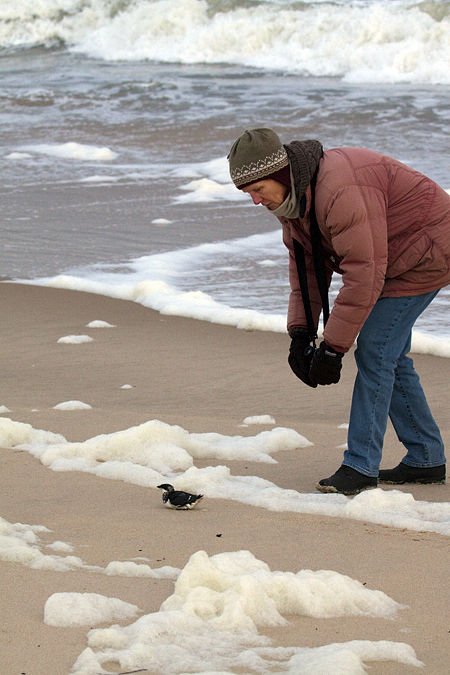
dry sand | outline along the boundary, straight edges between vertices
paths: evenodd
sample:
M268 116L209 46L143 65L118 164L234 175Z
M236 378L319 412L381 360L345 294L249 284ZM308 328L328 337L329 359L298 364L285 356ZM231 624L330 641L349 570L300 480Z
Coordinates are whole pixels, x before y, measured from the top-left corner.
M177 317L164 316L133 303L85 293L4 283L0 287L1 345L0 404L12 410L6 416L44 430L63 434L69 441L82 441L101 433L110 433L154 419L181 426L191 432L212 431L229 435L253 435L266 427L239 427L245 416L271 414L278 425L293 428L314 443L312 447L276 454L277 464L227 462L234 474L260 475L285 488L312 493L317 480L333 473L340 463L345 431L337 427L347 421L355 367L352 355L346 356L341 384L312 391L302 385L289 370L286 360L288 335L253 332ZM264 631L280 645L314 646L357 639L398 641L410 644L430 675L447 675L450 671L450 599L448 572L450 539L436 534L408 531L337 518L272 512L224 500L204 500L196 511L175 512L162 508L160 492L77 472L54 473L24 451L1 449L0 515L8 521L44 525L52 530L47 539L69 542L86 563L104 566L111 561L146 556L151 567L170 565L182 568L193 553L201 549L210 554L247 548L273 570L330 569L352 577L408 606L396 620L343 618L323 620L289 616L290 626ZM94 592L138 605L146 613L156 611L173 589L173 581L110 577L85 571L60 573L33 570L20 565L0 562L0 675L66 675L86 644L87 628L54 628L43 624L44 603L55 591ZM445 441L450 437L448 390L450 360L416 355L414 360ZM450 486L402 486L420 501L450 501ZM402 458L402 450L391 428L387 431L383 467L393 466ZM413 673L416 669L390 662L370 664L373 675ZM57 339L68 334L91 334L95 341L80 345L57 345ZM93 410L54 411L56 403L77 399L89 404ZM116 325L115 330L87 329L86 324L97 319Z

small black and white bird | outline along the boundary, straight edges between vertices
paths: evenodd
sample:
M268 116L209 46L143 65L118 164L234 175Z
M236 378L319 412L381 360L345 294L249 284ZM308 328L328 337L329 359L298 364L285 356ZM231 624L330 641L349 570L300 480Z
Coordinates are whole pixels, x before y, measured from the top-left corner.
M157 486L158 488L163 490L162 499L163 503L169 508L181 510L181 509L185 510L194 508L203 498L202 494L196 495L181 491L176 491L171 484L162 484Z

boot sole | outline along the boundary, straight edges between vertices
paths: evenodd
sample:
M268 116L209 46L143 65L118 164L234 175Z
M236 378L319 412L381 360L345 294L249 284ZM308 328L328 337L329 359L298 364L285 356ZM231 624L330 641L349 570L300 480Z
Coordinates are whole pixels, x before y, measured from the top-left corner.
M323 493L342 494L346 496L352 496L358 494L363 491L371 489L375 489L378 485L371 485L365 486L353 491L343 491L339 490L333 486L324 486L317 483L316 488L317 490Z
M379 483L396 485L413 484L446 484L446 479L426 479L428 478L420 479L412 479L392 480L378 478Z

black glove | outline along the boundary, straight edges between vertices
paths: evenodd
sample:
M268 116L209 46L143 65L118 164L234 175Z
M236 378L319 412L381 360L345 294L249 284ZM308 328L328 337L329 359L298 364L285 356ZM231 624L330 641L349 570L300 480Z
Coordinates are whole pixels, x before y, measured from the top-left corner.
M310 343L309 335L307 330L302 328L291 328L288 333L292 339L289 352L288 362L292 370L299 379L312 388L316 388L317 384L313 383L310 379L309 375L310 365L314 354L314 350Z
M342 365L342 358L344 354L336 351L322 342L317 350L316 349L311 362L309 376L311 381L317 385L327 385L339 382Z

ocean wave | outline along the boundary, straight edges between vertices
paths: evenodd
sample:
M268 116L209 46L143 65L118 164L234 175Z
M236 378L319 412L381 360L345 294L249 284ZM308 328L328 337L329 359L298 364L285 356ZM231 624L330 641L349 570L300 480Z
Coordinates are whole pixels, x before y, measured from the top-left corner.
M313 76L339 77L351 82L371 82L450 83L450 1L354 0L299 2L284 0L44 0L37 4L22 0L12 0L0 6L0 47L4 50L42 45L64 45L72 51L109 61L126 60L145 60L189 64L229 64Z

